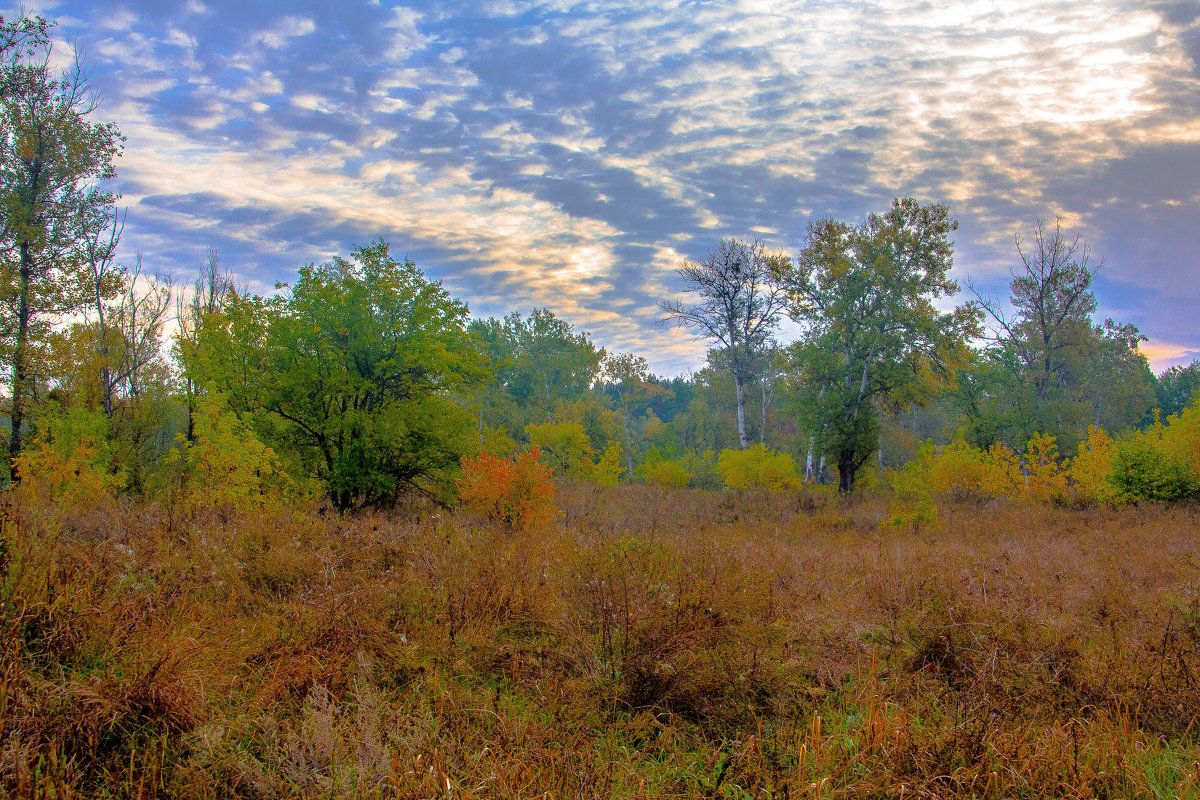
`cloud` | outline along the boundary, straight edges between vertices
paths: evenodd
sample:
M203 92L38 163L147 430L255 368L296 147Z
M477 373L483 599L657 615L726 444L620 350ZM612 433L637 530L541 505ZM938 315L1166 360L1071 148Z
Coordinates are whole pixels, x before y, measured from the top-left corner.
M1200 20L1193 3L1053 0L945 5L889 0L831 3L778 0L714 4L613 2L599 7L560 0L525 3L362 4L333 8L315 0L295 0L284 17L232 0L179 3L130 0L112 14L82 0L66 0L60 12L90 51L109 114L130 138L119 180L131 207L128 243L182 265L200 263L204 244L215 242L263 285L288 277L303 260L323 259L377 235L387 236L484 314L547 305L613 347L642 351L660 373L698 366L703 346L656 323L656 301L679 289L673 270L681 257L703 255L721 235L761 235L776 246L797 249L810 219L830 215L857 221L905 192L949 203L962 224L957 239L959 269L997 297L1005 295L1015 235L1030 230L1038 217L1064 216L1107 260L1098 285L1106 311L1136 322L1155 340L1200 350L1190 309L1200 305L1200 193L1195 172L1200 135ZM101 31L100 18L126 22Z
M290 40L314 33L317 27L313 19L305 17L287 16L280 18L272 27L257 32L250 37L252 42L258 43L272 49L279 49L288 44Z

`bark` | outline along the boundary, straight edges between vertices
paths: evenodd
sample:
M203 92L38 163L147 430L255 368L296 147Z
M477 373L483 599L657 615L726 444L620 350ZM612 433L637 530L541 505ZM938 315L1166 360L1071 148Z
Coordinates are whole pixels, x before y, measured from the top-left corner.
M838 467L839 477L839 492L844 493L849 493L853 491L857 469L854 466L852 457L848 454L843 454L839 459Z
M735 374L735 379L737 402L737 421L740 449L748 449L749 443L746 428L746 395L744 378Z
M19 483L20 477L16 464L16 459L22 452L22 428L24 419L27 390L27 364L28 332L30 317L30 297L33 266L33 258L28 241L19 245L20 266L19 271L18 324L16 345L14 349L11 418L11 434L9 452L13 484Z

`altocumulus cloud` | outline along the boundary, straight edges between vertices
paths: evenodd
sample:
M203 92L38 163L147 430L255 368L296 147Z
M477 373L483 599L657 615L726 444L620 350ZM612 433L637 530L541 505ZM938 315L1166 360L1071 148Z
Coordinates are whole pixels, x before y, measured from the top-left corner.
M382 236L486 315L546 305L608 346L646 354L657 371L673 373L698 365L703 346L657 324L655 301L680 290L672 271L682 257L703 255L721 235L759 236L773 246L796 250L810 219L830 215L857 220L901 193L948 202L959 219L958 270L1003 297L1016 234L1030 231L1036 217L1061 217L1106 259L1099 287L1104 310L1144 327L1160 365L1200 351L1193 310L1200 305L1200 12L1194 2L869 2L540 2L352 3L140 0L46 0L35 7L76 39L105 98L100 114L117 122L130 140L118 184L130 209L126 247L182 277L197 266L208 243L256 290L292 277L296 267Z

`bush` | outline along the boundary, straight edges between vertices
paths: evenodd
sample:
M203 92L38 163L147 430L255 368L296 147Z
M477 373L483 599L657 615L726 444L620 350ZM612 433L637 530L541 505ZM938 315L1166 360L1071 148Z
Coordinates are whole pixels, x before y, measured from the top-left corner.
M790 455L773 452L760 442L744 450L724 450L719 455L717 468L725 484L734 489L745 489L756 488L772 490L798 488L801 484L795 462Z
M1107 480L1112 467L1114 448L1114 441L1100 428L1089 426L1088 439L1079 445L1078 454L1069 466L1068 473L1076 502L1086 505L1101 503L1111 503L1115 498L1112 484Z
M22 479L21 492L50 497L64 505L84 506L112 496L124 486L124 476L112 470L111 450L108 440L108 420L103 414L78 408L52 410L38 421L37 436L16 461L17 470Z
M1190 464L1178 454L1163 446L1160 430L1152 429L1146 432L1134 434L1119 441L1114 452L1108 480L1113 492L1114 501L1118 503L1159 502L1172 502L1184 499L1200 490Z
M244 511L259 507L266 501L278 501L295 486L284 470L275 452L260 441L245 423L229 410L221 397L214 393L202 398L195 413L194 424L195 442L185 442L167 458L167 468L177 473L168 492L188 509L206 506L220 506Z
M540 455L538 448L534 448L511 458L502 458L483 453L475 457L462 459L462 475L458 483L459 500L467 508L515 530L521 530L551 522L558 514L554 503L556 490L550 468L539 461Z
M656 448L652 447L647 453L645 459L636 471L647 485L664 487L681 488L685 487L690 483L693 474L683 462L665 459Z

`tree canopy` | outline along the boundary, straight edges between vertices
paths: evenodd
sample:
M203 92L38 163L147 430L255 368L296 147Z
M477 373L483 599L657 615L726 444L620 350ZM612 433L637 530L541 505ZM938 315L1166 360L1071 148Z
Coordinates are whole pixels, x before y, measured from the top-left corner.
M948 277L954 248L948 235L958 227L944 204L920 204L912 198L896 199L888 212L871 215L860 225L829 219L810 224L806 244L785 283L792 317L805 331L793 351L802 410L823 447L838 462L840 490L851 491L856 473L878 446L879 412L883 407L906 408L948 377L965 358L968 338L977 332L978 311L966 304L947 314L936 309L933 300L956 293L958 285Z
M455 394L480 384L487 376L481 351L467 331L467 307L425 277L411 261L396 261L382 241L325 264L303 266L291 291L268 299L237 297L206 321L188 364L200 383L224 394L234 411L253 419L257 432L322 480L332 504L341 509L390 501L404 488L429 490L471 450L472 417L455 401Z

